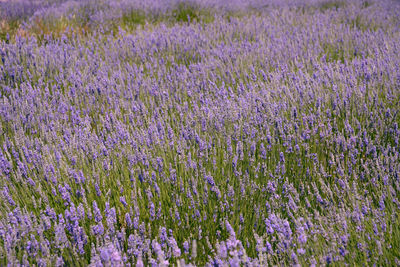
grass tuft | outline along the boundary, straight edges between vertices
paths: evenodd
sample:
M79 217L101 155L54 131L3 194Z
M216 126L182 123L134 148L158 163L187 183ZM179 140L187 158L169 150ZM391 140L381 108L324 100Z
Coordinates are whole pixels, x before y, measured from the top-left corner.
M346 2L344 1L328 1L323 3L322 3L319 8L322 11L333 10L337 10L346 6Z

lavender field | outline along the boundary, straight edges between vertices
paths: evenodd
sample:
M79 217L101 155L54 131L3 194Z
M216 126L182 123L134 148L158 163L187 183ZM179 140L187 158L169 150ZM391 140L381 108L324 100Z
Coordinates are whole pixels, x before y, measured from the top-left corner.
M330 266L400 266L400 2L392 0L284 0L223 1L213 0L179 1L99 0L68 1L62 0L1 0L0 6L0 266Z

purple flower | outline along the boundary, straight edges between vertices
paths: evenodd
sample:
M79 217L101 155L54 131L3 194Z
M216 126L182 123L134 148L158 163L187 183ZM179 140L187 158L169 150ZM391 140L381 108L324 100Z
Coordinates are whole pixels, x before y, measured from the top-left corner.
M96 225L92 226L92 230L94 235L98 236L102 236L104 233L104 227L102 223L101 222Z
M101 214L101 212L97 205L97 202L95 201L93 201L93 208L94 218L96 222L101 222L103 218Z
M206 175L205 178L209 185L214 186L215 186L215 183L213 177L209 175Z
M226 243L222 241L219 245L218 253L219 257L223 259L227 258L228 254L227 248L225 244Z
M126 213L125 216L125 221L128 227L132 227L133 224L129 213Z
M125 197L121 196L120 199L120 201L124 206L125 207L128 205L125 199Z
M110 259L110 255L108 249L104 248L106 249L102 249L100 253L100 257L103 263L104 262L108 262Z

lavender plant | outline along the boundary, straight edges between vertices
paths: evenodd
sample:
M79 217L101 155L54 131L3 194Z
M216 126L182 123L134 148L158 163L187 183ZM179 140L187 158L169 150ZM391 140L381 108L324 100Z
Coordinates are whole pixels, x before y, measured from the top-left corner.
M51 25L55 20L46 16L56 9L62 18L77 24L110 25L139 17L141 26L135 30L122 24L111 33L97 26L85 35L17 35L0 43L0 265L80 266L157 266L178 265L182 266L351 265L400 265L400 27L398 3L391 1L253 1L248 4L207 1L168 3L156 1L144 6L137 2L114 0L95 4L91 1L42 3L39 11L27 13L26 26L39 18ZM164 18L153 22L146 16L148 11ZM212 10L212 19L205 20L204 10ZM103 16L105 8L110 8L112 17Z

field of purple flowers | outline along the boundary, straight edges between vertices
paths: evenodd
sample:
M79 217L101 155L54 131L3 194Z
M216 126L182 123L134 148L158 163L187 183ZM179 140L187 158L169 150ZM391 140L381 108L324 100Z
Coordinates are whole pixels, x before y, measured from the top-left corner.
M0 1L0 266L7 266L177 266L358 265L400 266L400 5L398 1L379 0L328 1L324 0L250 1L245 5L237 1L198 0L189 2L120 0L104 1L9 1Z

